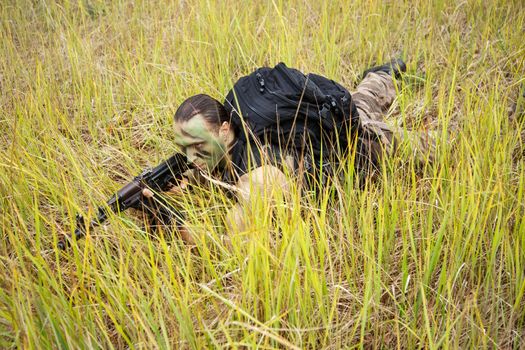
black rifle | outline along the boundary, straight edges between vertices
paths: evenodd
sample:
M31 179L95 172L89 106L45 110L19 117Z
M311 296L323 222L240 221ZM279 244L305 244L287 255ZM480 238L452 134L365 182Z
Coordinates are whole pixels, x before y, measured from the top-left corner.
M105 206L99 206L97 217L91 220L87 225L82 215L77 214L76 219L76 227L74 233L75 239L80 239L85 235L86 231L102 224L107 220L110 211L117 212L122 212L130 208L140 209L149 213L151 218L160 224L169 224L180 215L175 208L168 203L159 196L155 196L155 199L145 197L143 194L143 189L148 188L156 192L163 192L168 190L175 184L183 178L183 173L189 169L186 156L178 153L154 168L145 170L122 188L108 200ZM59 241L58 245L59 249L64 250L70 245L70 236L67 239Z

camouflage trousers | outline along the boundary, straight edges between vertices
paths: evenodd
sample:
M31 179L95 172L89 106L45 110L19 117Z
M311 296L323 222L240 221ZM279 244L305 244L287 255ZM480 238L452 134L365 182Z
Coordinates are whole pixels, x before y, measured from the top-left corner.
M351 94L359 114L359 124L357 138L356 163L361 170L368 171L376 169L380 165L383 155L392 156L400 149L400 145L408 146L418 164L423 165L427 162L433 162L435 158L435 139L430 132L422 131L408 131L385 122L384 116L395 100L396 92L392 77L383 71L368 74L358 86L356 91Z

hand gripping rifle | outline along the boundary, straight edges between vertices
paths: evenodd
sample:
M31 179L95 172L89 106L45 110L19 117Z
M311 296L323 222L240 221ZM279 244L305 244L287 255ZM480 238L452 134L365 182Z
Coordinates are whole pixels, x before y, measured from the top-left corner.
M74 233L75 239L79 239L83 237L88 229L90 230L104 223L108 218L110 211L115 212L122 212L130 208L141 209L147 212L152 216L154 220L162 224L170 224L173 218L177 219L177 211L168 203L159 196L155 196L155 198L146 198L143 194L143 189L148 188L157 192L162 192L166 191L183 178L183 173L190 169L185 155L178 153L173 156L152 169L148 168L130 182L124 186L114 195L108 200L105 206L99 206L97 216L87 224L83 216L78 213L76 217L76 227ZM59 241L58 248L64 250L69 246L71 237L69 237L64 240Z

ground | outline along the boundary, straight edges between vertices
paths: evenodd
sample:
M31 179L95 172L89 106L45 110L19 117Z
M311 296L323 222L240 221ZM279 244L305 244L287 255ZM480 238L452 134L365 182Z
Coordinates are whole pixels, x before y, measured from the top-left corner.
M235 1L46 1L6 0L0 7L0 164L0 348L326 348L522 348L525 344L525 186L523 106L525 67L525 7L523 1L348 1L260 1L249 4ZM116 215L65 253L54 249L59 238L71 232L75 214L93 215L94 209L145 167L155 165L173 153L172 116L178 105L191 94L206 93L221 100L237 78L260 66L284 62L289 66L325 75L353 90L363 69L401 55L407 59L408 73L398 84L398 98L386 119L409 129L430 130L438 134L438 155L435 164L416 170L408 150L386 164L377 179L359 188L350 163L344 178L316 197L295 191L290 205L276 202L272 215L268 204L255 201L249 213L250 227L232 237L230 250L223 243L225 209L232 203L216 185L175 199L187 214L187 225L197 238L195 248L160 236L151 238L133 213Z

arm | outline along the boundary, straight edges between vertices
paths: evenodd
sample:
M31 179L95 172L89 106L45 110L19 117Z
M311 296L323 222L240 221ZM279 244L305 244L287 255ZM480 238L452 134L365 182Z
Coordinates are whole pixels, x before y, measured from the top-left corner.
M288 192L290 187L289 182L284 173L277 167L270 165L263 165L240 177L233 190L237 193L238 203L228 210L226 222L228 231L231 233L239 232L246 229L246 224L244 215L245 211L249 204L255 197L260 198L265 202L269 202L279 193ZM184 174L188 182L183 181L178 185L168 191L179 195L182 194L186 184L201 183L214 180L204 177L198 172L194 170L192 176L188 176L188 172ZM178 227L182 239L188 243L194 244L195 242L189 231L183 226ZM146 190L142 193L147 197L153 197L153 192ZM220 238L224 241L229 241L228 237L226 236Z
M271 201L277 193L285 193L289 191L290 185L288 180L283 172L277 167L270 165L263 165L242 176L241 176L237 184L238 191L238 203L229 210L227 216L227 223L229 232L238 232L246 229L246 224L244 216L245 208L256 196L265 202Z

